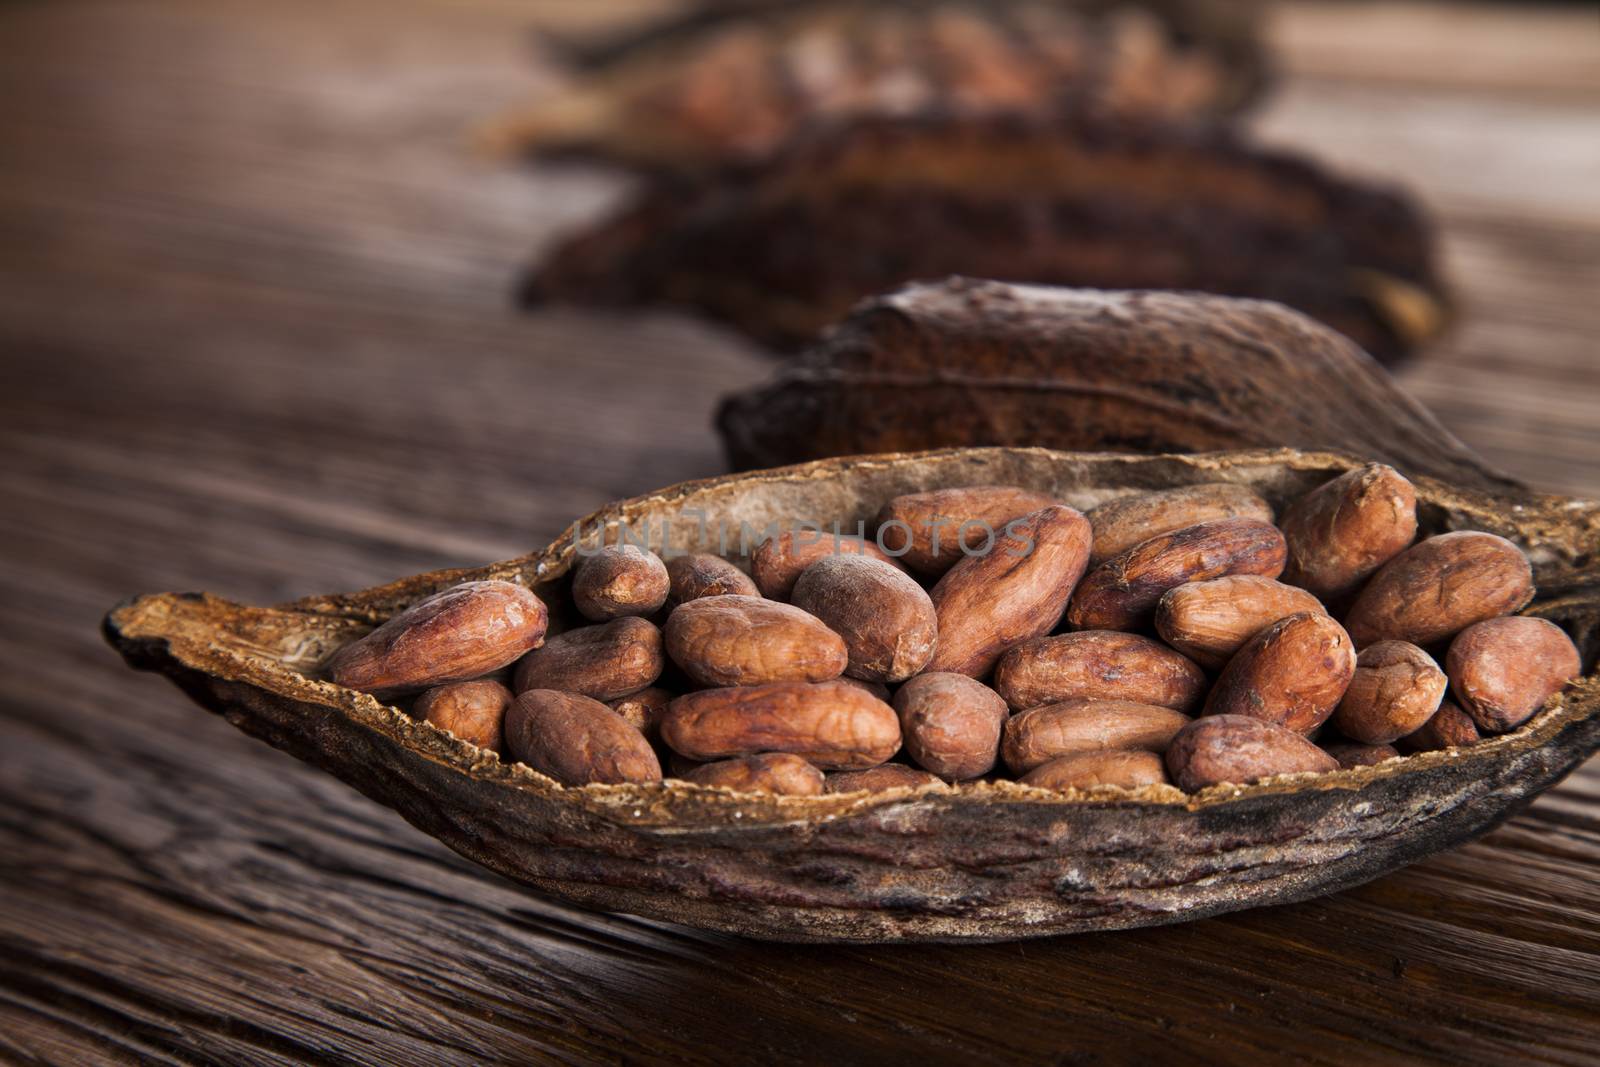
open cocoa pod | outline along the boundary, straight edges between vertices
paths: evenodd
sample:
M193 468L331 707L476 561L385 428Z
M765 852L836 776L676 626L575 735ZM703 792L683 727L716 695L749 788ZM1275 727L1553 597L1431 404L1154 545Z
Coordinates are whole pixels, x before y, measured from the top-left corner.
M1046 285L1197 291L1278 301L1343 333L1383 362L1395 360L1440 333L1448 318L1446 295L1432 263L1432 232L1416 205L1399 193L1340 178L1297 156L1261 149L1222 129L1127 124L1075 112L1053 116L995 114L863 119L798 138L768 163L692 182L663 178L648 185L631 206L559 244L524 282L523 297L528 304L681 305L734 327L777 351L813 342L863 298L912 282L956 274Z
M1518 730L1476 745L1327 773L1282 776L1244 787L1216 786L1188 795L1166 785L1056 793L1005 780L813 796L762 796L679 782L563 788L525 765L504 762L368 695L318 679L330 654L425 596L468 579L503 579L526 585L557 605L582 541L615 540L624 528L662 548L717 552L719 532L789 520L869 520L886 500L913 491L976 484L1016 484L1085 508L1120 494L1191 483L1225 481L1250 486L1278 507L1356 463L1340 455L1287 450L1144 457L992 448L837 459L680 485L603 508L537 554L471 571L438 571L357 593L313 598L274 608L248 607L202 594L154 594L120 605L105 619L106 636L133 666L163 672L200 703L244 730L341 778L464 855L508 877L580 904L765 938L802 941L993 940L1171 922L1325 893L1361 882L1488 830L1568 772L1600 745L1600 678L1594 674L1600 589L1593 572L1600 508L1560 499L1486 492L1415 478L1422 532L1461 528L1490 530L1515 540L1532 559L1541 594L1526 611L1564 626L1579 643L1587 673Z
M1001 107L1039 113L1068 102L1114 115L1176 119L1232 113L1255 98L1266 78L1258 30L1261 4L1251 0L814 0L746 0L697 7L599 38L552 43L573 76L568 86L485 126L481 139L491 151L595 158L653 170L695 174L725 163L763 159L806 124L856 115L890 114L925 108L971 112Z

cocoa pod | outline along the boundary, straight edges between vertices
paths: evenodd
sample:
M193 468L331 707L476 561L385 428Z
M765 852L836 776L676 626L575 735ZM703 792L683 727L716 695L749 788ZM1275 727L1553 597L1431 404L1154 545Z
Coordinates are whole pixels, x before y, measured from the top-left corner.
M1107 501L1086 513L1094 532L1090 563L1091 569L1153 537L1207 521L1229 518L1251 518L1270 523L1274 521L1274 511L1269 503L1249 487L1225 483L1209 483L1136 494Z
M665 566L657 556L634 545L609 545L581 558L574 573L571 593L574 605L585 618L602 622L622 616L649 616L662 607L668 596L669 580Z
M624 616L607 623L577 628L552 637L543 646L529 653L517 664L513 687L518 694L531 689L550 689L579 694L603 701L625 696L655 683L665 666L662 633L655 625L639 617Z
M1155 629L1167 643L1202 666L1214 670L1220 669L1250 638L1273 623L1292 614L1324 611L1323 605L1311 593L1260 575L1234 575L1186 584L1168 590L1158 603L1154 620Z
M796 607L759 598L727 595L694 599L673 610L664 627L667 654L697 684L714 687L762 684L783 681L822 681L838 677L849 663L846 642L817 618Z
M900 748L901 736L897 717L892 707L858 688L839 681L815 683L789 682L705 690L681 696L673 701L662 724L662 738L673 751L697 760L715 760L771 752L785 752L797 755L823 770L862 769L885 762Z
M907 755L917 764L940 777L957 781L978 777L989 772L995 764L1002 728L1009 714L1004 701L993 690L965 675L947 672L932 672L919 675L905 683L894 696L893 706L898 715Z
M1008 522L1055 503L1048 495L1010 486L972 486L898 496L885 504L876 517L877 541L886 552L917 573L937 577L969 555L986 555Z
M520 693L507 712L505 720L505 740L510 756L569 787L596 783L651 782L662 780L660 764L647 739L601 702L574 693L543 689L530 689Z
M897 563L874 543L861 537L807 529L786 531L768 539L758 546L751 559L751 573L761 595L775 601L787 601L800 575L813 564L826 557L836 555L865 555L898 567Z
M1088 631L1038 638L1010 649L996 664L993 687L1013 710L1022 711L1046 704L1078 699L1117 700L1168 707L1189 713L1197 705L1206 685L1205 672L1183 655L1146 637L1115 631Z
M500 669L543 642L548 622L547 608L535 594L518 584L498 580L464 582L424 598L359 639L339 649L326 663L326 675L335 684L385 697L456 681L469 680Z
M754 581L734 564L718 556L707 554L689 554L670 558L665 565L669 580L669 600L674 606L703 597L726 595L760 596L759 591Z
M1285 546L1279 529L1259 519L1215 519L1150 538L1090 571L1074 594L1066 618L1078 630L1131 630L1151 626L1158 602L1167 591L1183 584L1235 574L1251 574L1275 578L1284 566Z
M562 89L502 117L479 134L496 152L596 158L689 177L729 162L746 163L766 157L806 129L855 117L903 111L908 95L926 110L1049 112L1068 102L1128 120L1201 118L1235 111L1255 97L1266 78L1256 2L1213 4L1179 0L1146 0L1136 9L1084 5L908 0L813 0L802 3L695 5L646 23L575 42L565 34L544 43L574 68Z
M938 642L927 671L951 671L975 677L985 676L1008 648L1050 632L1057 625L1085 568L1090 540L1090 526L1082 514L1065 505L1052 505L1010 522L988 555L963 559L943 575L929 593L937 614Z
M1479 743L1481 735L1473 719L1451 700L1445 699L1435 713L1423 726L1413 733L1397 740L1395 748L1404 753L1412 753L1470 746Z
M1461 631L1451 643L1446 660L1450 686L1457 702L1483 732L1500 733L1515 728L1533 716L1544 704L1582 671L1581 659L1574 643L1560 627L1544 619L1529 617L1504 617L1479 622Z
M1231 130L1122 125L1074 108L1048 116L950 114L867 119L807 133L769 161L688 185L671 179L650 183L609 218L557 245L525 281L522 296L529 305L563 301L605 307L671 302L732 325L771 349L790 350L812 342L865 298L917 279L962 275L1029 283L1109 289L1201 291L1277 301L1325 323L1383 360L1393 360L1441 330L1448 315L1443 287L1432 265L1431 232L1414 203L1392 192L1335 175L1302 158L1262 148Z
M659 736L660 723L674 694L663 688L652 686L624 696L603 702L628 723L653 740Z
M1347 632L1330 617L1317 611L1290 615L1252 637L1227 664L1209 694L1205 708L1205 716L1234 715L1258 719L1309 736L1331 716L1349 686L1356 668L1357 654Z
M751 756L703 764L687 772L684 779L695 784L727 788L737 792L753 792L797 796L816 796L824 792L824 777L822 772L799 756L781 753L765 753Z
M1398 555L1374 574L1348 613L1345 625L1359 648L1380 640L1401 640L1425 647L1445 640L1473 624L1517 611L1532 599L1534 592L1530 563L1514 543L1496 535L1477 531L1458 531L1427 538Z
M1057 757L1085 751L1140 750L1162 753L1175 735L1192 721L1189 716L1173 709L1122 701L1073 700L1032 709L1015 716L1006 722L1001 745L1002 758L1013 773L1021 774Z
M1344 769L1375 765L1400 756L1400 752L1392 744L1368 744L1346 741L1325 744L1321 746Z
M1055 758L1030 770L1019 780L1024 784L1052 790L1088 789L1097 786L1117 786L1134 789L1168 782L1163 757L1153 751L1124 751L1081 752Z
M1165 752L1165 762L1174 784L1188 793L1225 782L1242 786L1271 776L1309 772L1325 772L1340 769L1339 761L1300 734L1262 719L1238 715L1217 715L1198 719L1177 734Z
M1372 464L1351 470L1306 494L1287 508L1280 523L1289 550L1283 581L1307 590L1325 602L1343 601L1381 566L1410 546L1417 533L1415 490L1409 481L1388 465Z
M934 655L937 633L935 609L927 593L905 572L866 556L830 556L818 561L802 573L791 594L791 604L817 618L843 639L849 654L845 673L866 681L898 683L921 671Z
M417 699L412 709L413 714L461 739L487 751L498 753L503 752L503 723L506 710L513 699L511 692L499 682L488 678L469 681L451 683L424 691Z
M948 785L940 778L932 773L896 763L890 763L863 770L834 772L826 775L826 793L880 792L898 788L915 788L934 785L940 789L949 789Z
M1446 675L1426 652L1411 643L1382 640L1363 649L1357 657L1355 673L1331 720L1342 735L1367 745L1386 745L1421 728L1436 712L1449 686Z

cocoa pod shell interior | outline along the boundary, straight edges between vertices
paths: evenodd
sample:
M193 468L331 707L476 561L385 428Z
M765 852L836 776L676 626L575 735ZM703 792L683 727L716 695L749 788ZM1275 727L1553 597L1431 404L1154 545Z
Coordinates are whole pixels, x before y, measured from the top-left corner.
M622 529L670 535L673 548L715 550L717 524L825 517L869 521L886 499L913 491L976 484L1012 484L1050 493L1083 510L1121 493L1218 480L1250 485L1278 506L1359 462L1336 454L1287 450L1144 457L995 448L839 459L684 484L602 508L539 553L477 569L433 572L355 593L310 598L277 607L252 607L197 593L144 595L114 609L103 623L107 638L133 667L161 672L202 705L249 733L337 776L462 854L510 878L578 904L780 941L1000 940L1181 921L1243 908L1302 899L1352 886L1485 832L1558 780L1600 746L1600 678L1594 674L1600 594L1593 558L1600 525L1597 506L1556 498L1508 497L1416 478L1424 532L1485 528L1516 540L1533 559L1542 594L1525 612L1560 623L1579 642L1587 674L1521 728L1473 747L1312 776L1285 776L1246 787L1216 786L1188 796L1167 785L1057 793L1006 781L809 797L739 794L682 783L565 788L525 766L503 762L368 695L318 680L319 667L334 650L425 595L468 579L505 578L557 600L581 539L615 540Z

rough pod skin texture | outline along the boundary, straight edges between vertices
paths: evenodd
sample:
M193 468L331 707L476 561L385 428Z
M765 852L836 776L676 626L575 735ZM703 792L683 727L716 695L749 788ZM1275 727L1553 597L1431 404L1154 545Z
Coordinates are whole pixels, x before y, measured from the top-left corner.
M1286 551L1282 535L1272 524L1255 519L1224 519L1207 521L1151 538L1122 553L1087 574L1074 595L1066 617L1075 629L1133 630L1151 626L1157 604L1167 591L1182 584L1234 574L1253 574L1276 578L1283 568Z
M1292 614L1324 611L1323 605L1311 593L1260 575L1233 575L1211 580L1187 583L1167 591L1158 603L1154 621L1156 630L1167 643L1207 669L1219 670L1250 638L1275 622Z
M658 759L645 737L602 703L577 694L535 688L520 694L507 713L505 723L506 744L511 757L570 787L596 783L653 782L663 778Z
M824 774L800 756L780 753L767 753L758 755L704 764L687 772L683 779L696 784L723 787L739 792L769 793L778 795L809 796L820 795L824 790Z
M1344 736L1368 745L1385 745L1417 731L1435 714L1449 686L1445 674L1425 651L1407 642L1385 641L1368 646L1357 657L1355 673L1333 716L1332 724Z
M585 618L601 622L624 616L649 616L662 607L668 597L669 581L665 565L657 556L634 545L614 545L601 548L591 555L582 558L575 571L571 593L574 605Z
M412 709L414 715L460 738L488 751L499 753L503 752L503 723L506 711L513 699L511 692L499 682L491 679L481 679L471 681L452 683L427 690L418 697Z
M1405 753L1440 750L1477 744L1481 739L1481 735L1473 719L1451 700L1446 699L1441 704L1437 712L1416 732L1396 741L1396 749Z
M754 597L722 596L696 599L677 607L664 626L667 654L698 684L712 687L750 685L782 681L823 681L838 677L849 663L846 642L817 618L796 607Z
M1529 561L1515 544L1499 536L1479 531L1458 531L1426 538L1384 565L1369 581L1346 616L1346 626L1359 648L1385 639L1402 640L1424 647L1446 639L1475 623L1515 612L1527 604L1535 594Z
M1213 687L1206 704L1206 716L1239 715L1259 719L1309 736L1332 714L1349 685L1356 668L1356 654L1348 634L1331 617L1320 613L1299 613L1273 624L1246 643L1227 665Z
M860 688L838 681L818 683L783 682L764 685L704 690L674 699L662 724L662 738L673 751L695 760L715 760L771 752L785 752L797 755L823 770L865 769L885 762L898 750L902 738L894 709Z
M1346 769L1362 766L1371 766L1400 756L1400 751L1391 744L1365 744L1354 742L1333 742L1322 746L1326 752L1337 760L1340 767Z
M751 564L752 577L761 595L773 600L786 601L800 575L815 562L832 555L865 555L896 566L896 562L871 541L852 535L836 534L832 532L803 529L784 532L763 542L752 555Z
M949 570L930 591L938 618L938 647L926 670L950 671L976 677L986 676L1006 649L1049 632L1056 627L1086 566L1091 536L1089 523L1081 513L1062 505L1052 505L1009 523L987 556L966 558Z
M518 694L531 689L552 689L584 695L603 701L625 696L655 683L665 665L661 631L656 626L641 618L627 616L605 624L577 628L552 637L544 646L526 655L518 665L513 685Z
M1166 752L1165 763L1175 785L1190 793L1222 782L1243 785L1274 775L1308 772L1325 772L1340 769L1337 759L1294 731L1256 718L1236 715L1219 715L1198 719L1176 735Z
M893 706L898 714L907 752L918 765L945 779L966 780L989 772L995 764L1002 729L1009 713L1004 701L992 689L962 674L936 672L919 675L902 686L894 697Z
M1111 500L1087 512L1094 534L1090 566L1095 567L1153 537L1207 521L1229 518L1250 518L1269 523L1274 522L1274 511L1269 503L1248 487L1222 483L1213 483L1142 493Z
M1013 773L1021 774L1060 756L1081 752L1132 750L1163 752L1177 733L1191 722L1190 717L1172 709L1128 702L1078 700L1040 707L1011 718L1005 725L1001 755Z
M993 538L997 538L1009 521L1055 503L1048 495L1009 486L975 486L904 495L890 500L876 515L877 543L911 570L930 576L940 576L969 554L984 554Z
M543 642L548 622L546 606L532 591L509 581L489 580L464 583L426 597L358 640L338 650L325 665L328 678L336 684L382 696L392 695L475 678L500 669Z
M1059 757L1037 766L1020 779L1023 784L1056 790L1085 789L1097 786L1117 786L1134 789L1168 782L1162 755L1147 751L1112 751L1108 752L1082 752Z
M866 681L898 683L922 671L934 654L937 635L937 620L931 599L917 582L901 570L866 556L829 556L813 564L799 577L790 596L792 605L816 617L843 639L848 651L847 674Z
M826 776L826 793L880 792L898 788L916 788L934 785L943 791L949 788L943 780L930 772L916 769L902 764L886 764L865 770L834 772Z
M994 688L1013 710L1021 711L1052 703L1078 699L1117 700L1168 707L1189 713L1198 703L1206 685L1205 673L1185 656L1147 637L1116 631L1084 631L1034 639L1003 654L995 669Z
M669 601L675 605L704 597L726 595L760 596L760 592L753 580L732 563L718 556L703 553L677 556L667 561L665 565L669 580Z
M651 686L623 697L605 701L606 705L627 722L653 740L659 736L660 723L675 694L663 688Z
M1506 617L1484 621L1464 629L1451 643L1446 660L1451 689L1458 703L1483 732L1502 733L1521 725L1582 671L1577 647L1563 630L1547 620L1529 617Z
M1286 509L1280 524L1289 549L1283 581L1306 589L1326 602L1338 602L1353 594L1366 578L1413 543L1417 529L1415 488L1389 465L1371 464L1348 472L1305 495Z

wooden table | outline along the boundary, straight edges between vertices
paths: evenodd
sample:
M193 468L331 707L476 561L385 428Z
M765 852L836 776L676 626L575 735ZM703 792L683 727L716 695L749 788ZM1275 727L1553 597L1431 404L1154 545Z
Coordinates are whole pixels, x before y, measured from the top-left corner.
M738 340L682 318L512 314L507 297L512 272L554 233L622 191L616 177L573 167L518 173L463 153L463 126L543 86L527 26L591 10L547 2L91 0L0 7L0 532L0 1060L345 1060L353 1062L720 1060L1162 1062L1301 1061L1593 1062L1600 1040L1600 775L1594 763L1487 839L1338 897L1163 929L998 946L845 948L769 946L557 905L480 871L339 784L231 730L155 678L130 675L98 640L100 613L131 592L200 588L263 603L525 552L601 501L721 469L708 417L716 395L760 379L766 364ZM1466 317L1456 335L1402 377L1461 436L1507 469L1549 489L1600 495L1600 60L1593 10L1342 4L1291 6L1275 23L1289 77L1258 123L1277 142L1312 145L1352 170L1406 178L1437 207Z

